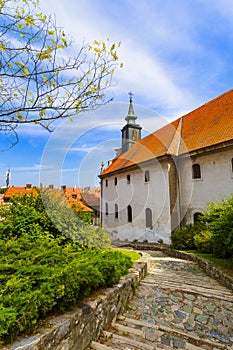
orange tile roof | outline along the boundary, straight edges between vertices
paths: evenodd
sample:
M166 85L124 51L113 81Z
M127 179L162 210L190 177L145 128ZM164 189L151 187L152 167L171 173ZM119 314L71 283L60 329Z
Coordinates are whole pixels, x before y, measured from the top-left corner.
M82 202L83 198L82 197L82 189L80 188L66 188L65 191L65 197L67 198L68 204L70 207L75 206L77 210L81 210L80 209L86 212L90 212L94 211L83 203Z
M4 199L9 199L14 195L23 195L25 193L29 193L34 195L38 195L38 190L34 187L29 188L21 186L12 186L8 188L7 189L4 195Z
M92 212L93 210L84 204L82 202L81 192L81 188L67 188L66 187L65 192L52 187L53 188L46 188L47 193L51 194L57 198L61 198L62 194L63 195L67 201L68 206L70 207L75 206L76 210L80 210L80 209L86 212ZM14 195L22 195L25 193L29 194L38 195L39 188L31 187L31 188L16 186L10 186L6 191L4 195L4 200L8 200ZM74 195L76 195L76 198L73 198Z
M191 151L218 144L233 139L233 89L207 103L183 117L182 135L182 139L187 148L188 151ZM181 146L180 153L184 153L184 147Z
M233 139L233 89L214 99L193 111L167 125L142 139L135 144L126 152L117 157L108 168L103 170L100 177L116 171L119 171L144 162L148 160L170 154L177 155L211 146L228 141Z

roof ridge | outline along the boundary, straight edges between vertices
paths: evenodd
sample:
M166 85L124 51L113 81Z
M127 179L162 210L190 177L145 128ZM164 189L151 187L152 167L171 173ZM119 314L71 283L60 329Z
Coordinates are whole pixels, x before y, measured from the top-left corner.
M167 148L167 150L166 154L172 154L172 152L170 151L172 148L172 144L176 142L175 137L178 136L179 140L178 138L178 143L177 148L175 154L176 156L178 151L179 150L181 134L182 125L182 121L183 117L180 117L175 120L176 121L180 120L179 121L179 123L178 121L176 128L173 124L173 126L175 129L175 131L170 143L169 144ZM173 122L170 123L166 125L172 125Z

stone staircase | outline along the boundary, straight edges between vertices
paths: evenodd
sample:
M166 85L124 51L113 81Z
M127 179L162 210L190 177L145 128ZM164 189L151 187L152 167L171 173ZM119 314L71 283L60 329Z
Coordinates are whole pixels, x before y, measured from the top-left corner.
M179 349L194 350L203 349L207 350L228 349L233 349L233 293L213 279L209 277L192 262L165 256L161 253L151 252L153 261L151 270L135 291L135 295L126 312L113 323L108 331L103 331L98 341L93 341L88 349L97 350L132 350Z

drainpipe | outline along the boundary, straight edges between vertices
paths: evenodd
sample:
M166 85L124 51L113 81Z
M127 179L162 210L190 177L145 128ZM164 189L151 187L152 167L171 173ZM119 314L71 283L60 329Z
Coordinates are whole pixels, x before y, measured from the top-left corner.
M179 154L182 137L183 118L183 115L180 120L180 131L178 143L176 152L177 160L176 164L177 170L177 181L178 199L179 203L178 204L178 216L179 224L178 226L180 230L181 226L181 217L182 213L181 206L181 194L180 177L180 159Z
M103 201L103 180L101 177L100 184L100 224L102 228L102 223L103 219L102 221L103 213L102 215Z

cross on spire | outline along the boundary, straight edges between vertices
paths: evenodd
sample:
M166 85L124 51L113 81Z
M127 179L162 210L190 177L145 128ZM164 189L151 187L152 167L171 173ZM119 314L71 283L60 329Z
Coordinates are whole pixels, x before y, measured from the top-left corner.
M134 93L133 95L132 91L131 91L128 93L130 98L130 102L132 102L133 98Z

